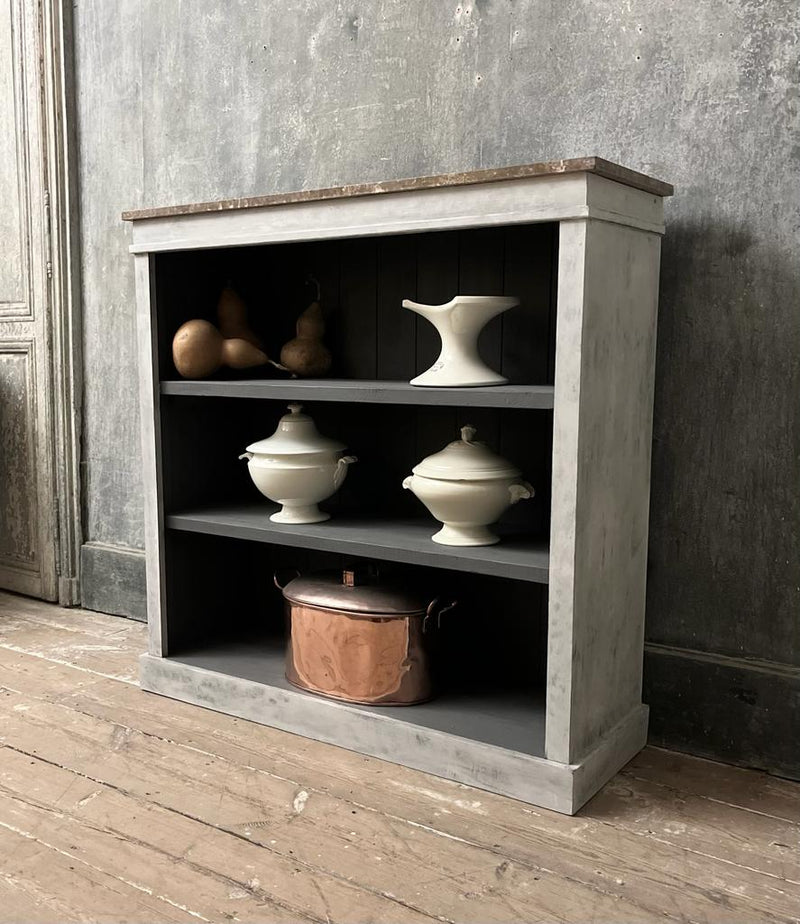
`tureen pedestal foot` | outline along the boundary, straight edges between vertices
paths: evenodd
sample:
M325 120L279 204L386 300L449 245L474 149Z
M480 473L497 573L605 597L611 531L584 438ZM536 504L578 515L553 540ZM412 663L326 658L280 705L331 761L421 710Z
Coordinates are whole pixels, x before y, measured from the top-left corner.
M270 520L274 522L288 524L308 524L326 521L330 519L330 514L321 511L316 504L296 506L284 504L281 510L271 515Z
M440 544L456 546L479 546L492 545L499 542L500 538L484 526L444 524L441 530L432 536L432 540Z

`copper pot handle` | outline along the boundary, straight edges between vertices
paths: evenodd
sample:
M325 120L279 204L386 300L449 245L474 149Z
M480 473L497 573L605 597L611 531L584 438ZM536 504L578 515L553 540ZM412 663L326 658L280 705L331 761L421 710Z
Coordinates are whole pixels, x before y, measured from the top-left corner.
M435 617L437 630L441 627L441 617L448 612L457 606L457 601L450 599L444 600L440 597L435 597L428 606L423 621L423 632L427 631L428 624L429 620Z
M279 590L283 591L287 584L293 579L300 576L300 571L294 568L277 569L273 575L273 580L274 584ZM282 578L290 573L293 575L282 582Z

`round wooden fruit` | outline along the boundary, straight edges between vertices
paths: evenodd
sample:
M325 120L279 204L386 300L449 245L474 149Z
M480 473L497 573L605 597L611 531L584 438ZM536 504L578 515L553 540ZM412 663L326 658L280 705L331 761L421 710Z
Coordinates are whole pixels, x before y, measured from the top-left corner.
M237 369L244 369L265 364L269 361L266 354L246 340L238 338L224 339L221 334L210 322L200 319L194 319L183 324L174 335L172 347L173 360L178 373L185 378L204 378L214 373L223 365Z

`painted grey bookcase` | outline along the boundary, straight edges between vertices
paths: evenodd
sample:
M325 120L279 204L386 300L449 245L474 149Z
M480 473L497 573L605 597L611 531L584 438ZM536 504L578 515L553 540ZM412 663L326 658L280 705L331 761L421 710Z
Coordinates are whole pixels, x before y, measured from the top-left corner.
M130 212L136 269L144 456L149 646L141 661L141 688L572 814L645 744L648 720L641 692L656 315L664 198L672 187L595 157L468 173ZM415 707L375 708L348 705L303 693L287 684L283 674L284 614L272 577L274 569L335 567L362 558L461 602L441 630L442 695ZM520 467L538 491L535 500L511 509L504 521L501 545L461 549L431 543L436 524L400 484L414 463L454 439L465 422ZM229 278L249 304L251 321L274 356L308 299L307 273L320 282L335 366L326 380L292 380L270 371L192 381L179 379L171 363L171 339L179 324L195 316L213 320L219 291ZM236 458L248 443L271 434L288 401L303 401L323 432L345 441L360 460L329 507L335 517L323 524L290 527L269 522L269 508ZM485 328L480 350L512 383L493 388L431 389L406 384L436 357L436 332L399 305L403 297L436 304L458 294L516 294L522 303Z

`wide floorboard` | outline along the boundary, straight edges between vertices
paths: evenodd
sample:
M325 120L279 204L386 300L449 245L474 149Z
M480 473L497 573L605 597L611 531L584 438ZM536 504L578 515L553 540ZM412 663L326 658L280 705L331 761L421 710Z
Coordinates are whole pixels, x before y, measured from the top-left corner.
M800 920L800 784L648 747L573 819L343 750L142 692L136 684L137 656L145 645L145 629L136 622L0 594L0 922L312 921L317 922L632 922L653 921L740 922Z

